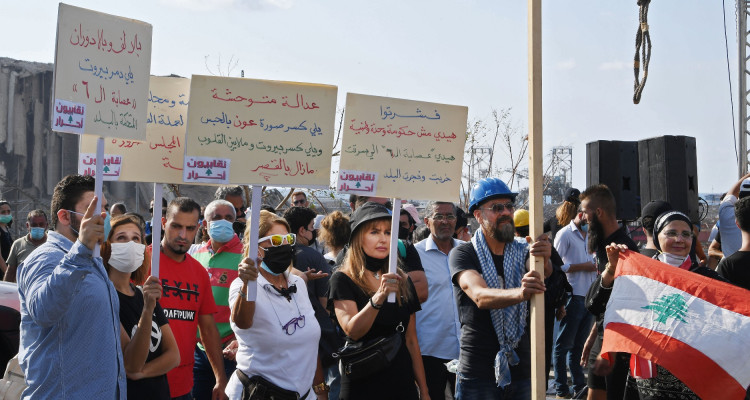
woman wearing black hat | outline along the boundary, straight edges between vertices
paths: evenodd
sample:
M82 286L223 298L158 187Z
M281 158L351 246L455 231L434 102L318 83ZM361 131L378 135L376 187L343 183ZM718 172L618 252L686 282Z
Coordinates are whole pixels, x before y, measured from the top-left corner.
M692 260L690 253L693 242L693 232L691 220L684 214L678 211L668 211L658 216L655 221L653 227L654 244L659 253L652 257L672 266L684 269L711 278L724 281L716 272L700 265ZM651 365L652 375L636 377L638 392L641 400L659 399L663 398L700 399L687 386L662 367L657 365ZM627 247L623 245L616 245L614 243L606 247L609 262L601 277L601 288L612 288L620 251L626 251ZM640 365L651 362L633 355L634 360L630 360L632 366L635 362Z
M417 340L414 315L420 308L416 292L409 278L400 268L396 274L388 273L390 245L391 214L389 210L380 204L369 202L355 210L351 220L350 248L339 270L332 275L329 282L329 306L334 312L339 325L350 341L370 343L375 339L400 335L400 345L396 354L387 367L379 371L355 378L342 371L340 399L419 399L418 387L422 399L429 399L420 350ZM389 293L397 294L395 303L387 303Z

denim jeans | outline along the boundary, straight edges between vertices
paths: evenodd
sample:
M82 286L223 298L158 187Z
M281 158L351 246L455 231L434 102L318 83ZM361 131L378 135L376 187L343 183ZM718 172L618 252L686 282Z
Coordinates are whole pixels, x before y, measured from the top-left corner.
M216 383L212 368L205 351L196 346L194 356L195 363L193 368L194 378L194 384L191 395L196 400L211 399L213 389ZM227 378L231 378L231 374L235 373L236 367L236 362L228 359L224 358L224 367Z
M529 378L511 382L511 384L505 388L498 388L493 378L489 380L482 378L466 378L459 373L457 377L455 400L527 400L531 399L531 379Z
M339 370L338 363L336 363L326 368L325 367L326 379L326 383L329 385L330 389L328 394L329 400L338 400L340 392L341 386L341 378Z
M595 317L585 307L585 296L571 296L566 306L566 315L560 322L560 331L555 343L553 357L556 394L561 395L568 394L570 389L567 383L566 360L572 379L575 392L581 390L587 384L580 362L583 347L590 332Z

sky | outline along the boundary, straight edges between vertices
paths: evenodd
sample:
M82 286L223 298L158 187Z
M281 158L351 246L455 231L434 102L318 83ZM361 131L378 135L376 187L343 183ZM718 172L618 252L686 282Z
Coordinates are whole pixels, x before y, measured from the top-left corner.
M453 0L381 0L376 2L355 0L150 0L108 1L71 0L69 4L152 23L153 29L151 74L160 75L217 74L253 78L331 84L338 86L338 105L343 107L348 92L469 106L469 120L490 120L492 110L509 109L514 125L526 132L528 125L528 83L527 10L525 1ZM638 9L634 1L543 1L543 137L545 152L558 145L573 146L573 187L586 187L586 143L598 140L637 140L664 135L684 135L696 137L699 192L724 192L738 179L728 77L737 90L737 40L734 2L725 2L731 75L727 71L722 1L684 0L652 2L648 17L653 47L648 79L640 105L632 104L634 39L638 22ZM4 2L0 23L0 56L30 61L53 62L58 2L29 0L21 2ZM228 72L230 58L237 64Z

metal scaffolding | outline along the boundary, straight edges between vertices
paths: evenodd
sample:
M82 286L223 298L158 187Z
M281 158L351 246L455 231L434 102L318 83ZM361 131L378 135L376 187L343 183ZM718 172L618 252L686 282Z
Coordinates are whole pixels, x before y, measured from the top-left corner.
M737 0L737 22L738 44L738 60L739 64L738 73L739 77L738 81L739 105L738 125L739 133L739 149L740 153L738 170L740 178L748 172L748 135L750 135L750 129L748 129L748 108L749 104L748 99L749 92L747 86L748 76L750 76L750 67L748 63L747 49L750 44L749 38L750 34L748 30L748 18L750 15L750 0Z

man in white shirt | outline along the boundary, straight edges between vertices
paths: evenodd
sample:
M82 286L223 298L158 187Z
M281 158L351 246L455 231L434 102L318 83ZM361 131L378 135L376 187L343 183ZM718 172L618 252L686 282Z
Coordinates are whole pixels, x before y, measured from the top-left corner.
M566 226L559 231L555 238L554 245L565 264L560 268L566 273L569 282L573 289L573 293L566 305L566 314L560 322L559 334L555 342L553 356L554 364L555 386L557 398L571 398L571 393L567 382L566 361L571 374L574 392L578 392L584 388L586 383L582 368L579 363L584 344L591 330L595 318L585 307L585 297L588 290L597 275L597 269L592 256L587 250L586 239L586 225L583 219L583 213L579 211L575 218Z

